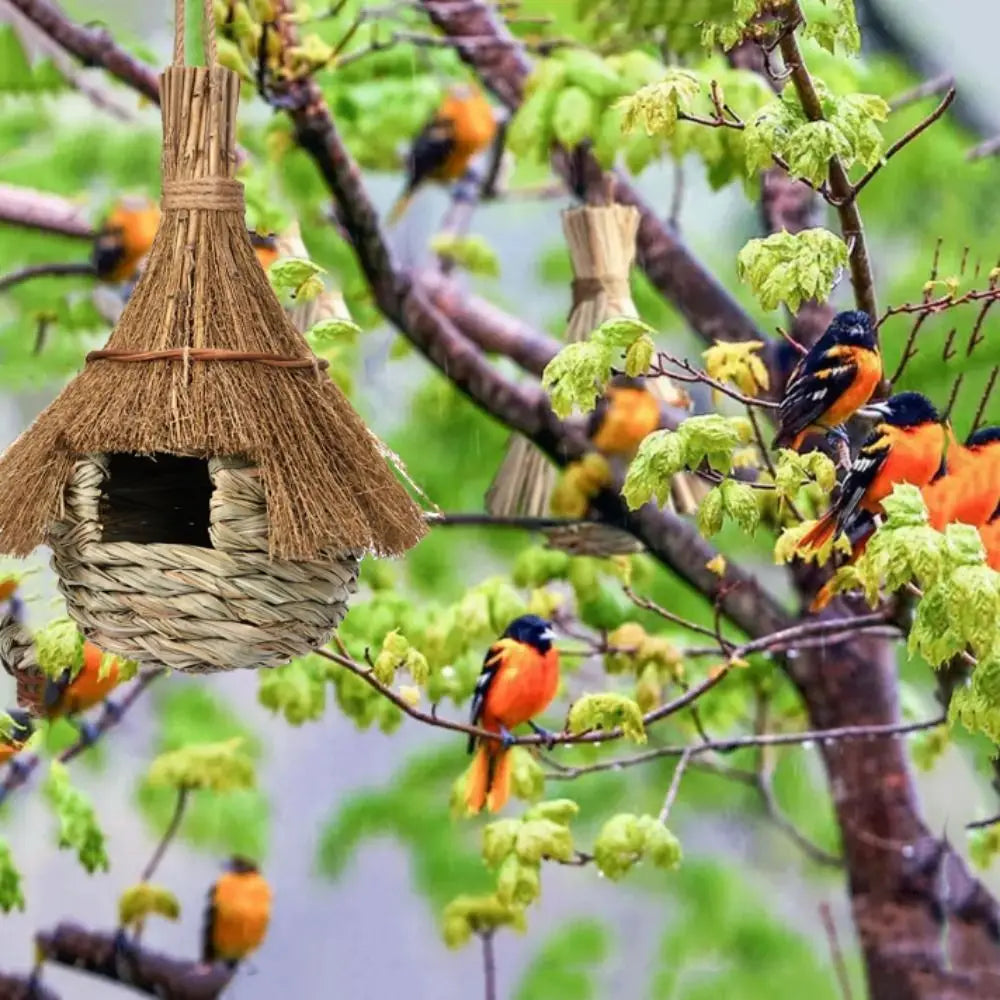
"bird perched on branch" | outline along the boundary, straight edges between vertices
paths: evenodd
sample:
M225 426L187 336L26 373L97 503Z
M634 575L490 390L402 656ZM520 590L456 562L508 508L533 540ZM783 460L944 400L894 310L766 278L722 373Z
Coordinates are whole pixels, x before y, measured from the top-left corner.
M826 513L798 543L798 554L805 556L818 550L839 532L849 529L857 512L882 513L881 503L897 484L906 483L922 488L943 472L946 435L940 416L927 398L917 392L904 392L866 408L861 414L880 418L860 448L841 486L837 498Z
M30 714L21 709L14 708L7 710L10 722L5 725L0 725L0 766L10 761L19 754L33 733L34 727Z
M110 659L102 674L105 654L90 641L84 641L82 666L75 673L68 667L54 678L46 675L35 660L32 637L9 615L0 622L0 644L3 648L3 667L15 679L18 705L27 710L32 716L52 720L64 717L73 718L106 700L122 679L119 661L115 658ZM93 740L94 728L86 721L78 725L84 740Z
M491 105L478 88L463 84L450 88L438 110L415 138L408 155L406 187L389 213L388 223L395 223L405 212L417 189L428 180L450 183L462 177L474 157L489 146L497 133L497 122Z
M796 365L788 379L779 410L779 428L772 446L798 449L808 434L834 432L844 437L841 425L870 400L883 375L883 366L873 325L867 313L858 310L838 313L821 337Z
M642 379L619 376L614 379L589 416L586 433L594 447L604 455L631 459L646 436L659 428L661 419L660 402Z
M151 248L160 220L161 212L156 202L128 197L120 200L112 209L103 223L93 245L91 260L100 281L113 284L128 282L137 276L142 262Z
M468 752L475 754L468 776L465 797L468 813L478 813L485 806L491 812L498 812L509 798L510 786L509 748L513 738L511 731L517 726L527 722L539 735L551 735L532 721L533 717L544 711L554 698L559 682L559 653L553 645L554 633L551 623L535 615L524 615L510 623L499 640L489 648L475 689L470 717L471 724L500 735L502 741L469 739Z
M258 260L265 272L280 256L277 237L273 234L262 234L253 230L249 230L250 241Z
M202 944L202 961L206 963L224 962L233 968L261 946L269 925L272 894L269 884L252 861L235 855L227 864L228 870L217 879L208 895L208 903L204 914Z

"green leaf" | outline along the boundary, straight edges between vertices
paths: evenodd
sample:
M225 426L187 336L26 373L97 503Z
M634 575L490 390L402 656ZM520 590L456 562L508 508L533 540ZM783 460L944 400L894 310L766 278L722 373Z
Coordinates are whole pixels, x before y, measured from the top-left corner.
M724 502L722 492L718 486L707 492L697 510L697 521L698 529L704 537L711 537L721 530L724 520Z
M67 669L71 669L71 676L75 676L83 666L84 637L74 622L68 618L61 618L51 622L37 631L34 636L35 652L39 666L48 677L57 678Z
M332 318L315 323L305 334L306 338L314 349L321 349L353 343L361 333L361 327L348 318Z
M97 821L93 806L88 796L71 785L68 771L64 765L57 761L52 761L45 785L45 793L59 821L58 847L71 849L76 852L79 862L90 875L99 870L108 871L110 864L106 851L104 834Z
M434 235L430 244L431 250L440 257L448 259L469 273L493 277L500 277L500 268L499 259L495 251L483 237L478 235L463 235L445 232Z
M23 895L21 875L14 862L8 843L0 837L0 911L8 913L15 909L23 911L25 907L25 900Z
M644 86L632 95L621 99L618 104L623 113L623 131L630 132L641 127L647 135L671 136L677 123L679 111L688 109L701 90L701 81L695 73L681 69L671 69L661 81Z
M1000 822L986 827L973 830L968 835L968 845L970 857L976 867L982 870L988 869L1000 851Z
M219 793L252 788L255 784L255 771L253 761L242 751L243 739L237 738L214 743L188 745L162 754L155 758L148 771L148 780L151 786L164 785L179 789L208 789Z
M443 937L448 948L457 948L467 944L473 934L494 931L502 927L509 927L522 932L525 927L523 908L503 902L497 894L485 896L458 896L445 907L443 915Z
M845 54L854 55L858 53L861 47L861 37L856 18L854 0L824 0L820 3L814 0L808 6L805 23L802 29L802 37L813 40L830 53L834 53L838 45Z
M151 915L158 915L175 922L179 917L181 910L176 894L164 887L144 882L131 886L124 890L119 898L119 924L124 927L131 927L142 922Z
M513 852L501 864L498 871L496 895L501 904L508 906L526 906L535 901L540 893L540 872L538 863L525 863Z
M553 110L552 127L556 140L571 149L587 138L593 133L598 121L598 108L590 94L581 87L571 85L562 90L557 99Z
M562 861L569 861L573 856L573 837L567 826L546 818L527 819L522 822L518 831L514 850L518 858L526 864L536 864L546 858Z
M505 818L489 824L483 829L483 842L482 853L484 862L491 868L496 868L513 850L523 821L511 818Z
M319 276L325 272L324 268L309 259L286 257L278 260L271 264L268 270L268 277L275 292L280 298L287 297L302 302L308 301L322 293L324 289L323 281Z
M593 97L603 101L620 96L624 91L623 83L619 75L598 55L586 49L578 47L568 47L557 51L555 58L565 66L565 79L568 84L578 87Z
M603 826L594 845L595 862L602 873L613 880L621 879L636 864L645 858L657 867L673 870L679 866L681 859L681 846L674 836L653 816L639 816L632 814L619 814L610 818Z
M803 301L814 298L823 301L828 298L837 275L848 263L847 246L841 239L825 229L805 229L794 235L785 231L764 238L750 240L739 253L737 263L738 276L748 284L764 309L771 310L784 303L795 312Z
M556 799L538 803L525 812L524 820L539 819L545 819L567 827L571 821L579 812L579 804L573 799Z
M285 666L258 671L258 701L272 712L282 714L287 722L294 726L300 726L306 722L319 720L324 715L326 704L327 663L314 655L297 658Z
M637 509L654 498L661 504L666 502L670 495L670 480L677 473L686 468L687 453L684 439L676 432L661 430L647 435L641 442L636 455L628 469L622 493L630 509Z
M655 345L651 337L644 334L634 341L625 352L625 371L628 376L635 377L643 375L649 368L656 351Z
M597 730L610 730L620 727L627 738L637 743L644 743L646 739L642 713L637 703L631 698L615 692L605 692L594 694L584 694L574 702L570 710L566 728L572 733L582 733Z

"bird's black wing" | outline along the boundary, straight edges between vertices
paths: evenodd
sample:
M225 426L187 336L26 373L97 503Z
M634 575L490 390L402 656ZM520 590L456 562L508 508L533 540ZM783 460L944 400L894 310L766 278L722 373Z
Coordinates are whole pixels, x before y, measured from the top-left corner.
M441 168L454 148L455 140L453 123L446 119L435 117L426 125L413 142L408 159L407 193L411 193L421 183Z
M591 439L596 436L608 414L611 404L607 394L599 397L594 408L590 413L588 417L586 429L587 437Z
M866 492L873 483L886 460L890 450L890 439L876 428L861 446L842 484L841 491L835 506L838 526L843 527L851 523Z
M789 378L779 411L779 431L775 439L775 446L791 442L799 434L815 423L830 407L835 400L850 388L857 374L858 368L852 360L826 350L804 358L794 370Z
M502 647L495 644L489 648L484 659L483 666L475 688L470 714L470 725L477 726L481 718L487 694L501 664L503 651ZM472 753L475 747L476 737L470 735L468 743L468 752Z

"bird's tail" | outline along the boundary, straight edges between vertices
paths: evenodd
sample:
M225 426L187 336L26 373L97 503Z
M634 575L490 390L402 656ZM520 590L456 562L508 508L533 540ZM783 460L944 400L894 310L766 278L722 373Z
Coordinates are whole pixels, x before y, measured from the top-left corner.
M821 517L813 528L803 536L796 546L796 551L801 558L805 558L821 549L834 535L837 527L837 521L832 511L829 511Z
M827 607L834 596L832 580L826 582L816 594L809 608L810 613L818 613Z
M412 201L413 193L413 189L408 189L401 194L392 207L389 212L386 219L387 225L395 225L402 217Z
M470 815L479 813L485 805L489 812L496 813L506 804L510 793L510 755L508 750L494 745L492 740L489 745L480 745L473 759L468 775L465 796L467 810Z

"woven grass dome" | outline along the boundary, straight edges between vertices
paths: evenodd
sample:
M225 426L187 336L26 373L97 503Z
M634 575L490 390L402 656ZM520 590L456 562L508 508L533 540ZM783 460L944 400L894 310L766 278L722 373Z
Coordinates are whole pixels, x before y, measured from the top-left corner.
M87 637L106 651L183 670L203 672L278 665L326 641L345 613L362 554L398 555L416 543L425 530L422 515L386 464L381 447L285 314L255 256L245 226L242 186L233 180L238 77L210 60L208 69L172 65L161 77L164 140L162 218L147 265L104 350L89 354L85 368L0 459L0 551L20 557L47 543L70 613Z

